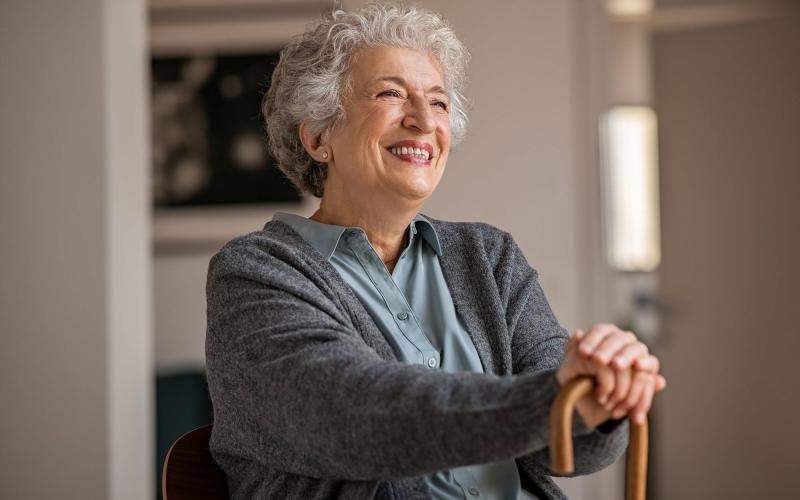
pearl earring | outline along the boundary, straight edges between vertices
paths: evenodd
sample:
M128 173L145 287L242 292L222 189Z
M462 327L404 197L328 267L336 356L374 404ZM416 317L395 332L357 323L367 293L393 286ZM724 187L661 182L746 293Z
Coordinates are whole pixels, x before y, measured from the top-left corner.
M328 157L329 156L327 151L324 151L322 154L323 159L327 159Z

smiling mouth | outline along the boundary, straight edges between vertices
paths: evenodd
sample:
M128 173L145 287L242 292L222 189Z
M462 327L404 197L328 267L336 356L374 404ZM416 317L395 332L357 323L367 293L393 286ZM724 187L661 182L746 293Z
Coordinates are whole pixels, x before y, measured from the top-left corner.
M418 148L404 147L392 147L387 149L393 154L401 158L410 157L414 159L423 160L429 160L430 156L429 152L423 149Z
M411 163L425 165L429 165L433 155L432 156L431 146L425 143L407 144L398 143L398 144L385 148L392 154L403 161Z

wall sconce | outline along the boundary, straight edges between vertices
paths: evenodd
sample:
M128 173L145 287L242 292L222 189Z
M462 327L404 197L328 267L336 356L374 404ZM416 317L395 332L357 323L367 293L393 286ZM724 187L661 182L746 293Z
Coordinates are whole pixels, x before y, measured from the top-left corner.
M609 264L613 269L630 272L653 271L658 267L661 259L657 142L657 125L655 112L647 106L618 106L613 108L602 117L600 129L601 162L603 173L606 250Z
M605 0L604 4L607 12L611 15L616 17L637 16L645 15L651 13L654 7L654 0Z

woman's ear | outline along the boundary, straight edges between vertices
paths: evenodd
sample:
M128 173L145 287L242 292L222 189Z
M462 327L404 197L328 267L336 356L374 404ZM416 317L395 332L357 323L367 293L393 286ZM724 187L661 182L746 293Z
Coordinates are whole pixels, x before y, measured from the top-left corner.
M320 163L326 163L332 160L332 153L328 145L322 143L320 135L311 133L305 122L300 124L299 130L299 134L301 142L308 153L314 160Z

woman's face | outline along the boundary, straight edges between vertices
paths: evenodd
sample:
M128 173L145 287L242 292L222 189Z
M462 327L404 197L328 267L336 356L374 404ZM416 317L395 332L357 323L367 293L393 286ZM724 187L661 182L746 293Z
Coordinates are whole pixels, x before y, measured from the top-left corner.
M426 54L412 49L384 47L364 48L358 53L351 69L351 88L344 98L344 118L331 132L327 140L332 152L332 160L329 166L326 194L329 188L344 190L350 198L356 197L363 202L399 202L409 205L420 204L432 194L443 174L450 146L451 135L448 96L445 91L442 73L436 61Z

